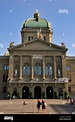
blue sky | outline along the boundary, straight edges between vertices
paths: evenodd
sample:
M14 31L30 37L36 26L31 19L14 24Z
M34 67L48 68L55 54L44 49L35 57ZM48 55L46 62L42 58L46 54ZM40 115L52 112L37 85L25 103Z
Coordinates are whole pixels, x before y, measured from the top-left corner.
M7 50L7 49L9 46L10 42L15 42L15 45L21 43L21 34L20 32L24 22L26 20L29 18L33 18L33 15L36 10L38 10L40 14L40 17L45 19L52 23L51 24L53 31L53 40L52 42L58 45L61 45L61 42L63 42L65 43L67 48L68 48L67 55L70 56L75 56L75 0L0 0L0 55L4 55Z

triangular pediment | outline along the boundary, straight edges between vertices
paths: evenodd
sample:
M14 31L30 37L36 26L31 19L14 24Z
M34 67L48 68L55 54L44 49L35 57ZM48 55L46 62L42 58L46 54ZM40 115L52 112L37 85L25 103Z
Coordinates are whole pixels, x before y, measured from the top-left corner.
M25 44L26 43L20 44L18 45L13 47L10 49L9 50L13 49L11 50L43 50L41 51L46 50L46 51L49 50L47 51L51 50L55 50L53 51L58 50L65 50L66 52L66 48L64 48L60 46L56 45L52 43L47 42L40 40L42 41L38 40L34 40L36 41L29 42Z

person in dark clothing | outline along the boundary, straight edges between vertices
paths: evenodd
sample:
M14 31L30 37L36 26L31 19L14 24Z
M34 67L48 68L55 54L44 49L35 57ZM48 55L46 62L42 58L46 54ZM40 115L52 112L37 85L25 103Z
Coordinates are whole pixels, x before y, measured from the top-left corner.
M23 105L27 105L27 104L24 100Z
M43 98L41 104L42 102L42 111L46 110L45 109L45 102Z
M39 113L41 103L39 99L38 98L37 105L38 111Z

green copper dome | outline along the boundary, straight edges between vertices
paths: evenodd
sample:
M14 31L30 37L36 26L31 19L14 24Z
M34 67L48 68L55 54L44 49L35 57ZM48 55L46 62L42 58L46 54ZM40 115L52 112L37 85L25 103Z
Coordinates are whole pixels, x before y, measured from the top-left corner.
M39 18L37 22L35 19L36 18L30 18L32 19L28 19L27 22L26 20L23 26L23 28L26 27L50 27L50 23L44 19L40 18Z
M23 28L28 27L50 27L50 23L46 20L42 18L40 18L40 15L38 11L37 10L34 14L34 18L31 18L25 21L23 25Z

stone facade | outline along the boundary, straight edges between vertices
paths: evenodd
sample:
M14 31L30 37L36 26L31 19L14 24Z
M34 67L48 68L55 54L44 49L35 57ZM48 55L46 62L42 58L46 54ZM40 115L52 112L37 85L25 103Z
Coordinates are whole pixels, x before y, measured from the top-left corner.
M53 32L51 26L48 21L37 16L38 12L38 10L35 14L34 18L26 20L21 30L22 41L21 44L17 45L14 44L14 42L11 42L9 46L8 51L10 53L6 53L4 56L0 56L0 97L5 97L9 92L11 99L13 96L17 96L24 99L27 98L42 98L42 97L50 99L57 97L54 95L55 93L59 94L56 96L59 98L60 96L64 96L64 93L67 92L68 94L68 88L70 83L74 82L75 76L75 70L74 66L75 62L75 57L66 56L67 49L64 43L61 43L61 46L57 45L52 43L52 38Z

